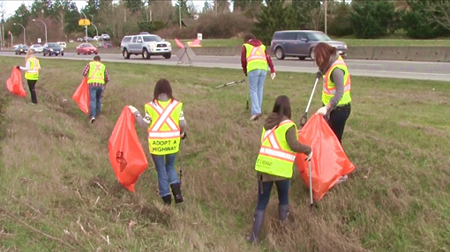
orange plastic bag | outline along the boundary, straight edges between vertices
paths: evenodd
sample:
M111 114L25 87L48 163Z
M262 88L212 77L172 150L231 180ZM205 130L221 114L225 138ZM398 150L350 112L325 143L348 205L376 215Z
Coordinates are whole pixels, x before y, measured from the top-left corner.
M313 115L307 123L298 133L299 141L312 147L313 153L311 161L311 167L313 194L315 200L318 201L338 182L341 177L350 173L355 169L355 167L346 156L341 144L328 124L321 115ZM309 187L309 182L308 165L305 154L299 153L297 155L296 161L298 169L305 183Z
M11 77L6 81L7 89L12 93L19 96L26 96L26 93L23 87L22 82L22 78L21 71L15 67L14 67L11 74Z
M127 106L125 106L120 115L109 139L109 159L118 180L125 188L132 192L135 192L135 183L142 172L147 168L148 164L146 156L136 133L134 124L136 119Z
M72 99L76 101L80 109L86 114L88 114L89 110L90 97L89 92L89 87L87 83L87 78L83 78L83 79L81 83L78 87L74 94L73 93Z

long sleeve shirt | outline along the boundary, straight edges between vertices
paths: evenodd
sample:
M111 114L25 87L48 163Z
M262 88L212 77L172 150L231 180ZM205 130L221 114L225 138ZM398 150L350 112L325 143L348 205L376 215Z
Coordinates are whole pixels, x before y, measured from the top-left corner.
M244 74L247 75L247 66L246 47L244 46L242 46L241 55L241 64ZM266 47L265 53L266 59L271 72L271 73L275 73L274 65L270 56L267 52L267 48ZM251 44L253 46L258 46L262 45L262 42L258 40L250 40L245 43Z
M27 60L26 65L25 67L20 66L20 70L24 71L28 71L29 70L31 65L30 61L28 61ZM40 64L38 68L40 70L41 69Z
M90 63L87 63L84 69L83 70L82 75L85 77L89 77L86 75L88 75L90 68ZM107 70L105 68L104 76L105 84L103 85L106 85L109 81L109 74ZM89 83L89 85L97 86L102 85L104 84L98 83Z

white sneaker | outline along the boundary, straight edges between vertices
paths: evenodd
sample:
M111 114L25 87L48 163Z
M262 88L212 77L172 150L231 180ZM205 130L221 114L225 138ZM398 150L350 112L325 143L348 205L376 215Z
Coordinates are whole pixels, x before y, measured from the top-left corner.
M348 176L346 175L342 176L341 175L340 181L339 179L338 184L344 182L348 179Z
M91 117L90 122L92 125L94 123L95 119L95 117Z
M254 121L258 119L259 115L252 115L250 118L251 121Z

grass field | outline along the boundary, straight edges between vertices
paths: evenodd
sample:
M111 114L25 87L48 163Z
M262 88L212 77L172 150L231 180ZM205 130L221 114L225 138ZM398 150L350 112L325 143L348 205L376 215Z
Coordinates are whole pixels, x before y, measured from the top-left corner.
M291 213L288 226L281 230L277 221L277 198L275 192L268 207L260 246L246 244L244 237L250 233L257 193L254 164L259 148L259 139L263 121L249 122L250 113L245 110L246 85L239 85L226 89L213 89L217 85L243 78L240 70L216 69L111 63L106 64L112 79L104 94L102 114L92 126L71 98L81 79L81 72L85 62L42 59L41 77L37 84L39 106L30 105L29 98L14 97L3 87L0 92L0 133L1 141L0 186L0 251L337 251L450 251L450 190L449 149L450 136L449 83L441 82L352 77L352 112L344 134L343 145L356 168L347 181L335 187L317 204L317 208L309 209L309 193L297 171L291 181L290 197ZM171 81L175 96L184 102L184 110L188 126L188 137L184 142L176 163L177 172L182 164L185 202L179 206L164 207L157 193L157 176L150 158L149 166L136 184L136 194L131 194L118 186L108 159L108 139L122 108L130 104L141 110L152 97L154 85L160 77ZM289 95L293 109L293 119L296 123L307 105L315 75L279 72L275 81L266 80L263 108L264 119L269 112L276 97L281 94ZM4 83L14 65L23 64L23 58L0 57L1 79ZM146 131L136 126L143 147L147 153ZM311 107L311 113L320 107L320 94L318 89Z

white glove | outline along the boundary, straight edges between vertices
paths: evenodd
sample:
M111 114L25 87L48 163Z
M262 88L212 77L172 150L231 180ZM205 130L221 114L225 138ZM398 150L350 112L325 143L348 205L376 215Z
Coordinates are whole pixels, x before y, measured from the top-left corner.
M309 162L311 160L313 153L312 149L310 153L307 157L306 160L307 161Z
M133 106L129 105L128 107L133 114L136 112L140 112Z
M322 107L315 113L323 116L325 116L327 113L327 107L325 106L323 107Z
M276 76L276 73L274 72L275 73L271 73L271 78L273 81Z

